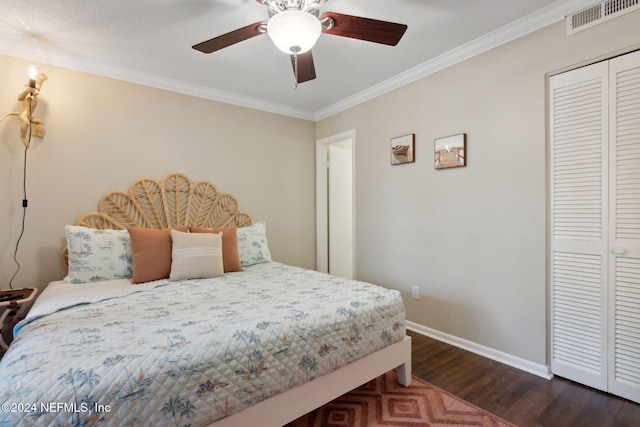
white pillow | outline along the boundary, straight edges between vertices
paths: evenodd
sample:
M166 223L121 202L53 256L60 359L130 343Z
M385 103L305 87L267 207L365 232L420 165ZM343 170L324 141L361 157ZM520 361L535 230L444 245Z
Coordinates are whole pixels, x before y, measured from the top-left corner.
M67 240L69 269L64 281L74 283L85 283L109 280L131 278L133 272L132 255L128 230L113 230L109 229L101 230L80 226L66 225L65 230Z
M252 265L271 261L271 256L266 235L266 223L262 220L249 226L243 227L238 227L237 232L238 249L241 265L244 267Z
M169 279L173 281L185 279L196 279L223 276L224 270L222 252L222 233L186 233L175 230L171 230L171 235L173 243L172 248L172 261Z

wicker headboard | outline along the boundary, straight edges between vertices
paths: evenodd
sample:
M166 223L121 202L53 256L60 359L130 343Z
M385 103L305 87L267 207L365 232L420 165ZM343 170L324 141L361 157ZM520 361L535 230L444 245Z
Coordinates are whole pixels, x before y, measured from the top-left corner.
M192 182L186 175L171 172L159 181L149 178L142 178L135 181L130 185L128 192L116 190L108 193L100 200L97 211L84 214L74 224L97 229L126 229L130 227L138 227L159 229L181 225L200 227L247 226L253 223L251 216L239 209L237 200L233 195L219 192L213 184L205 181ZM65 246L62 256L63 264L68 268L68 252Z

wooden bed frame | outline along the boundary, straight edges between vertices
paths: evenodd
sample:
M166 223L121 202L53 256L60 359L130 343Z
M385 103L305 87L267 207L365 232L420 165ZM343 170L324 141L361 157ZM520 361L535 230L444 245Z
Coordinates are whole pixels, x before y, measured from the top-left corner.
M105 195L99 202L98 211L83 214L75 224L98 229L126 229L130 227L139 227L160 229L182 225L201 227L247 226L253 223L251 216L240 210L236 198L230 194L220 193L214 185L205 181L192 182L186 175L172 172L159 181L149 178L138 179L132 183L128 191L113 191ZM319 407L392 369L397 368L399 383L408 387L411 382L411 338L406 335L403 340L349 364L333 372L260 402L240 412L224 418L211 425L216 427L247 426L254 425L280 427ZM68 267L68 254L66 246L62 255L63 264Z
M265 427L280 427L292 421L373 379L395 368L398 368L398 380L400 384L406 387L411 384L411 336L405 336L404 340L387 347L325 375L256 404L240 412L222 419L211 425L217 427L260 426Z

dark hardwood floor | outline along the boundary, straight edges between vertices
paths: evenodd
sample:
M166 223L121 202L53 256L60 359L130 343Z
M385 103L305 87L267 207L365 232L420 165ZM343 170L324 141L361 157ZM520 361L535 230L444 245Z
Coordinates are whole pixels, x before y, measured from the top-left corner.
M640 405L627 400L558 377L548 380L408 330L412 338L412 374L521 427L614 427L640 427Z

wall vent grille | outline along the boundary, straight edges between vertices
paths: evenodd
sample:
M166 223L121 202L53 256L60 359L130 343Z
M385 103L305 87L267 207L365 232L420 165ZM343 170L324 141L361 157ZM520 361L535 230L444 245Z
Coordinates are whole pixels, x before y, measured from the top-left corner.
M635 10L640 10L640 0L606 0L574 13L565 17L567 35L570 35L631 12Z

